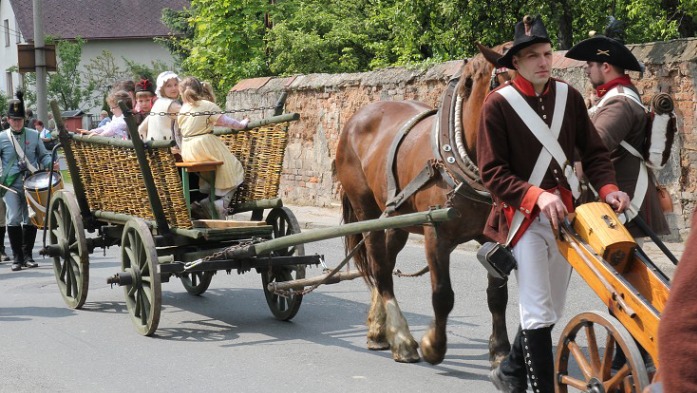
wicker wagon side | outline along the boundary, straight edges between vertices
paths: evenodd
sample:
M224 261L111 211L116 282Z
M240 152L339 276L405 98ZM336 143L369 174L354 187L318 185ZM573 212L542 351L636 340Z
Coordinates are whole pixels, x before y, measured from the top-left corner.
M240 187L233 201L233 205L255 200L270 199L277 198L283 166L284 153L288 142L287 123L279 123L249 130L224 133L219 135L222 140L243 165L245 172L244 182Z
M85 195L90 211L98 210L125 214L149 220L155 219L141 171L134 148L97 144L84 140L70 139L72 151L76 161L80 179L85 186ZM151 148L146 150L147 157L160 199L162 203L166 219L170 226L176 228L188 229L192 227L191 220L182 191L182 183L177 171L174 158L169 148Z

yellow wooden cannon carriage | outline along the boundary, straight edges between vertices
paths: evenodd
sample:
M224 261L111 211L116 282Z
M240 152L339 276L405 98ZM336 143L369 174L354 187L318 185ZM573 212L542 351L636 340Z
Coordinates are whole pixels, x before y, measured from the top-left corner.
M563 330L558 344L555 362L556 376L556 391L560 393L569 391L596 392L640 392L649 384L659 368L657 338L659 320L669 294L669 278L653 263L636 243L608 204L598 202L581 205L571 223L567 221L562 227L557 240L560 251L578 273L608 307L609 311L590 311L574 316ZM620 370L612 370L612 359L618 347L625 354L627 361Z

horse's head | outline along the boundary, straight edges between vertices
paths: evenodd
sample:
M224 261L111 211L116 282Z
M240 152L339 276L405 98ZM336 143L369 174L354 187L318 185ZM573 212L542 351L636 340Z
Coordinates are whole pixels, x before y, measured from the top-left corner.
M482 105L486 96L489 92L512 78L516 70L496 66L497 59L512 46L511 41L491 48L486 47L477 43L480 53L466 63L463 69L457 90L462 99L462 124L465 136L467 151L475 157L476 134L478 129Z

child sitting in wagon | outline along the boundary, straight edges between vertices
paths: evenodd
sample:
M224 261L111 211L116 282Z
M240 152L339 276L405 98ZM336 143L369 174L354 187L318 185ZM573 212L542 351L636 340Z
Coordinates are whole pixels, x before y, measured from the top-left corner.
M155 91L158 97L150 110L155 114L146 117L139 127L139 134L144 141L155 140L175 140L177 144L177 148L173 148L173 152L179 153L179 147L181 144L181 135L176 118L181 106L177 100L179 96L179 78L177 74L171 71L166 71L159 74Z
M77 132L82 134L91 135L97 135L121 139L129 139L128 129L121 109L118 104L119 101L123 101L128 108L132 108L132 101L130 96L125 90L120 90L118 91L112 91L107 98L107 102L113 114L112 121L108 123L104 126L89 130L81 129L77 129Z
M239 130L246 128L249 122L248 118L239 121L221 113L221 109L214 103L215 99L211 85L194 77L188 77L179 83L179 88L183 103L180 113L177 120L182 136L181 154L184 162L206 161L222 161L223 163L215 172L215 190L211 190L203 175L201 178L200 189L204 192L214 192L217 199L211 207L208 199L192 203L192 215L207 216L197 218L211 218L207 213L216 209L218 217L227 217L227 208L231 201L236 189L242 182L244 178L244 169L239 161L219 138L213 134L213 126L220 126L228 127Z

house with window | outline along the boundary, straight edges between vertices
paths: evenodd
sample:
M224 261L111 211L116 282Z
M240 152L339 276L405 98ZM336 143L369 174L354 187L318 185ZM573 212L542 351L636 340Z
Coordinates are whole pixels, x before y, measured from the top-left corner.
M163 44L155 41L156 37L165 37L171 33L161 20L162 12L165 8L179 10L190 6L190 0L42 0L42 23L44 35L60 39L75 40L78 36L86 41L82 49L81 67L85 67L91 61L107 51L113 55L114 66L122 69L126 69L126 60L149 66L155 61L174 66L175 60ZM34 42L33 0L0 0L0 20L2 31L0 42L0 93L10 97L18 87L22 86L22 75L13 69L17 67L18 51L17 44ZM88 107L83 109L92 110Z

